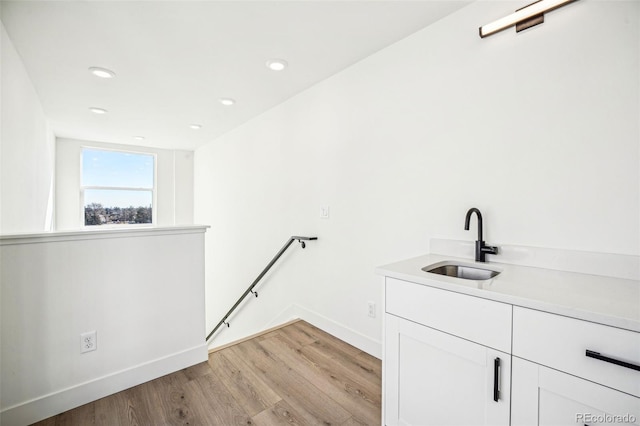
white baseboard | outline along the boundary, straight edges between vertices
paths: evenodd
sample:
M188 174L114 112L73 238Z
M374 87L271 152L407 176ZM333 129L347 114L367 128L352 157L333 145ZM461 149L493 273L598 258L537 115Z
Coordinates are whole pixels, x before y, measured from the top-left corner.
M367 336L329 318L296 304L292 304L271 321L269 326L273 326L279 324L298 318L303 320L340 339L381 360L382 348L382 343Z
M47 395L3 409L0 413L0 425L5 426L17 426L28 425L115 393L207 360L208 356L206 342L196 347L135 366L83 383L51 393Z

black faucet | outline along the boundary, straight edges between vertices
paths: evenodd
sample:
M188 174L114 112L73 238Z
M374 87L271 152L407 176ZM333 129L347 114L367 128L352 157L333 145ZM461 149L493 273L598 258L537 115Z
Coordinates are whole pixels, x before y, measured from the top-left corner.
M475 207L468 210L466 214L465 221L465 230L469 230L470 220L472 213L476 213L478 222L478 239L475 243L475 260L479 262L485 262L485 258L486 254L498 254L498 247L490 246L486 246L483 240L482 223L482 217L481 212Z

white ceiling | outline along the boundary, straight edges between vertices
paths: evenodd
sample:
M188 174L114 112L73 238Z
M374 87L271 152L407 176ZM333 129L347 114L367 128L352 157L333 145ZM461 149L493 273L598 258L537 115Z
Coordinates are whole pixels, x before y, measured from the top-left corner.
M277 1L29 1L2 1L1 18L13 43L22 59L56 135L62 137L177 149L193 149L212 140L322 80L468 4L470 0L386 1L315 1L299 0ZM113 70L118 76L110 80L96 78L87 71L92 65ZM264 66L269 58L284 58L291 65L282 72L271 71ZM224 96L235 99L236 105L227 108L217 101ZM109 114L97 115L89 112L89 106L108 109ZM202 124L201 130L189 129L191 123ZM142 142L133 139L137 134L146 137Z

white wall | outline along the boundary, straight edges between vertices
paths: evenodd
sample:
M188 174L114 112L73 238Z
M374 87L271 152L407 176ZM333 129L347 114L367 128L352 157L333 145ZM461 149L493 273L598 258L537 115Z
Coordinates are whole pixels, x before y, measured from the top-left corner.
M173 202L174 210L174 222L176 225L193 224L194 216L194 151L174 150L173 152L174 194Z
M0 83L1 91L0 185L0 233L35 232L51 229L53 208L54 148L54 137L49 127L38 97L20 58L6 32L4 26L0 22L0 45L2 70Z
M367 300L381 305L381 280L372 273L375 266L429 252L430 237L475 240L477 231L463 231L465 211L474 205L484 214L485 240L491 244L509 244L640 255L640 164L639 27L640 1L579 1L548 14L543 25L517 35L513 29L480 40L477 27L512 12L520 2L479 1L347 69L195 152L195 221L213 226L207 237L207 321L212 327L290 234L318 235L319 241L309 244L306 252L292 250L263 285L259 300L251 302L214 341L213 346L253 333L293 312L309 316L357 345L376 353L381 336L381 316L367 318ZM330 220L319 219L319 206L330 205Z
M157 149L150 148L62 138L56 138L56 230L77 229L83 226L80 210L80 191L81 151L83 147L91 147L156 154L156 198L156 225L167 226L193 223L193 151Z
M29 424L110 394L206 360L207 356L204 321L204 227L145 228L134 230L68 232L17 237L0 237L0 255L2 368L0 418L5 426ZM80 354L80 333L97 331L97 351Z

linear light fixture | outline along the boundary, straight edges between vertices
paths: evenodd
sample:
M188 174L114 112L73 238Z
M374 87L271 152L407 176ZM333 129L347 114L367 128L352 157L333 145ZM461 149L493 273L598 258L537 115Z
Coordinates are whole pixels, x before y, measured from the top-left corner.
M483 26L479 28L479 34L481 38L491 35L515 25L518 32L544 22L544 13L548 12L572 2L576 0L540 0L517 10L512 14Z

